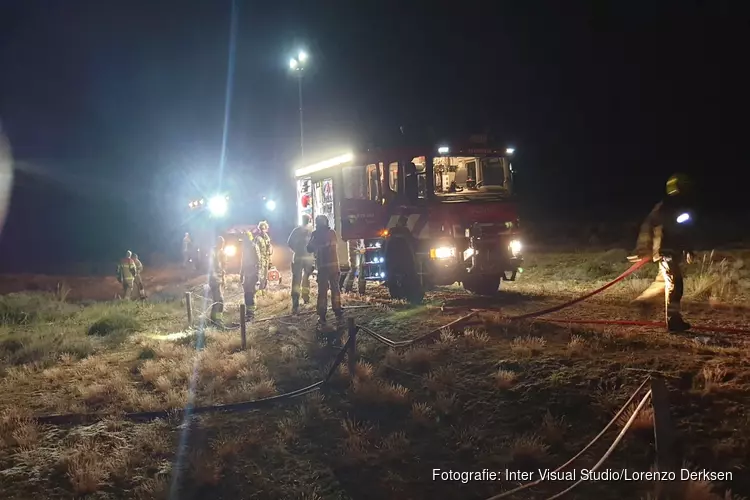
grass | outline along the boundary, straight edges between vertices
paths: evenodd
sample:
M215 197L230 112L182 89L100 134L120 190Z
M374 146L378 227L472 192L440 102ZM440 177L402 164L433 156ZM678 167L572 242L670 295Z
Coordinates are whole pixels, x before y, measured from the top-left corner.
M510 322L484 314L480 324L443 332L435 342L390 350L361 333L358 338L358 360L352 377L344 362L327 388L286 404L243 413L199 415L187 425L174 418L145 423L123 422L121 412L181 409L192 399L196 405L224 404L262 398L299 388L322 379L337 351L318 340L311 317L247 325L247 351L240 350L238 331L185 331L184 305L179 299L152 304L110 302L72 306L61 293L4 300L0 336L0 391L0 485L7 499L46 498L167 499L174 481L179 498L486 498L510 487L496 482L433 482L431 469L489 470L554 468L579 451L605 425L649 371L666 374L672 415L688 462L703 470L740 471L745 465L750 425L745 410L750 404L750 371L744 338L718 335L703 343L690 336L670 336L661 331L623 327L576 327L540 322ZM572 254L534 257L523 275L500 298L503 315L532 311L601 284L627 267L616 251L596 255ZM401 304L349 312L358 322L397 340L410 338L454 320L460 313L439 313L434 305L466 298L455 286L430 292L425 308ZM688 320L741 323L744 312L736 303L748 287L741 267L735 288L711 281L708 293L698 293L697 273L685 302ZM653 410L647 405L635 421L631 432L604 466L642 471L653 467ZM634 313L626 303L636 291L633 280L555 316L629 319ZM578 494L587 498L650 498L654 484L590 482L581 486ZM737 472L732 482L690 483L684 498L723 498L726 491L750 495L750 480ZM99 412L108 417L97 424L76 427L39 425L32 416L68 412ZM284 314L289 306L285 292L271 291L259 299L259 317ZM720 274L737 259L714 255L702 274ZM590 467L607 447L604 443L591 450L576 467ZM561 484L542 484L532 493L541 499L559 491ZM367 298L373 304L386 297L377 287ZM238 314L235 298L227 304L227 317ZM620 428L616 426L603 440L608 444ZM647 284L651 268L636 277ZM632 405L619 421L620 427L632 413ZM233 281L226 297L240 292Z

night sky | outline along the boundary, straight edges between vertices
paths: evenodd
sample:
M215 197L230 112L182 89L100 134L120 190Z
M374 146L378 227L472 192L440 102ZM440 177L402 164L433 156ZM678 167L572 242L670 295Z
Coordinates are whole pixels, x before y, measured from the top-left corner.
M744 149L748 129L747 12L741 2L590 2L290 1L258 2L237 0L237 36L224 185L274 197L281 207L271 224L283 239L293 218L292 169L299 150L297 83L288 70L288 59L302 46L312 57L304 84L305 154L311 161L357 146L385 146L399 139L401 125L408 136L445 138L485 130L518 150L514 164L527 213L533 218L571 217L613 219L634 213L640 218L662 194L666 178L675 171L691 172L699 184L706 211L714 216L750 220L745 196L748 165ZM227 78L231 1L82 1L0 0L0 118L14 150L16 178L10 214L0 241L1 269L38 269L82 261L113 261L128 247L141 253L178 252L189 199L216 187L220 163Z

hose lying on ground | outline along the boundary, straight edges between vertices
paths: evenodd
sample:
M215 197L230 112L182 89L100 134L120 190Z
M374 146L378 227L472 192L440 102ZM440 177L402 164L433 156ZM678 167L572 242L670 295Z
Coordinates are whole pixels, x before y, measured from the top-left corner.
M125 420L144 421L181 416L188 414L227 413L245 411L269 406L301 396L306 395L319 389L328 382L338 367L342 363L353 339L348 339L343 347L336 357L330 370L324 379L302 388L282 394L256 400L222 405L214 405L194 407L189 403L185 409L144 412L133 412L115 416ZM38 423L56 425L89 423L107 418L110 415L96 414L64 414L58 415L39 416L35 418Z

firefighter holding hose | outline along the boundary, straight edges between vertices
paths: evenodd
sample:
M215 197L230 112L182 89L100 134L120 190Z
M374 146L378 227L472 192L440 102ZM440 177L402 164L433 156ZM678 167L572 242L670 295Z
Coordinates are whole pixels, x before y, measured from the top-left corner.
M315 219L315 228L306 249L310 253L314 253L318 276L317 280L318 286L317 311L319 318L319 325L323 326L326 322L327 304L327 296L329 288L331 293L331 305L337 320L341 320L343 316L339 283L340 274L337 250L337 234L329 225L328 217L324 215L318 215Z
M649 256L659 265L659 273L653 284L633 301L645 310L653 299L662 294L665 298L666 325L669 332L685 332L692 326L681 317L680 302L683 295L683 275L681 265L684 259L689 265L693 260L693 256L691 236L693 223L689 200L690 183L687 177L681 174L676 174L669 178L666 188L667 196L655 206L642 224L638 238L636 251L637 255L630 257L631 262Z

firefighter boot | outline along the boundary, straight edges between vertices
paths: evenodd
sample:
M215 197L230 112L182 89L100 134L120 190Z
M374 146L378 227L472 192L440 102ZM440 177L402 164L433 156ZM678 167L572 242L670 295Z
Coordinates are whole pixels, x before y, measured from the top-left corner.
M674 315L668 319L667 324L667 328L670 333L679 333L687 331L691 328L691 325L685 321L680 315Z

